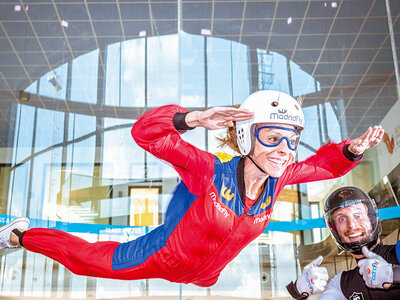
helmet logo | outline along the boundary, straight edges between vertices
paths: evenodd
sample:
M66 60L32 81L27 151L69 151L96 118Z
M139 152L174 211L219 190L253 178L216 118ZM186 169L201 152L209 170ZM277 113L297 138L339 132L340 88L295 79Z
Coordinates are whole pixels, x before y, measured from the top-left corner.
M303 120L300 116L300 115L289 114L285 113L288 111L284 109L285 110L278 110L279 114L275 112L270 114L270 119L273 120L281 120L290 121L291 123L302 124L303 124Z
M351 197L353 194L352 190L343 190L338 193L338 197L345 199L347 199L351 198Z

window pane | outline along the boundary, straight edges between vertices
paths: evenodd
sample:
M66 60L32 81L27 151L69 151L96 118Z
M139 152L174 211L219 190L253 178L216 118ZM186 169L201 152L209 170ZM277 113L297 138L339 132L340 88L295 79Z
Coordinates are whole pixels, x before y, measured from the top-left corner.
M40 78L39 89L39 94L43 96L58 99L65 99L66 97L67 86L68 68L68 62L53 71L51 71L44 75Z
M104 131L103 154L103 177L115 180L122 179L128 180L129 178L142 179L144 178L144 152L134 141L130 133L130 129L133 124L133 120L122 119L104 118Z
M205 97L204 74L204 37L189 34L182 32L180 36L182 40L181 45L181 72L180 76L181 84L181 105L185 107L199 107L204 106Z
M121 61L121 102L120 106L132 107L133 106L145 106L145 39L136 39L122 42Z
M314 78L309 74L303 70L296 64L294 62L290 61L291 75L292 84L293 96L295 97L300 95L304 95L315 92L316 90L316 83Z
M75 58L72 62L71 92L71 100L88 103L96 103L97 101L98 67L99 51L97 49L88 53Z
M232 61L233 83L233 105L241 104L244 100L250 93L251 88L250 75L249 49L246 45L240 44L241 43L232 42Z
M34 151L37 152L45 149L50 147L63 141L64 127L64 113L45 109L37 109L36 127L35 146Z
M25 105L17 105L17 110L16 127L14 135L13 152L13 163L18 163L25 159L32 154L33 130L34 126L35 110L37 110L33 107Z
M217 106L232 105L232 82L231 59L231 50L232 42L224 39L216 38L207 38L207 67L208 75L207 73L208 85L208 106Z
M259 89L267 89L280 91L285 93L290 94L288 77L287 66L287 58L282 55L272 51L268 52L267 51L258 49L257 51L258 55L259 73Z
M120 51L121 43L113 43L115 44L108 45L106 49L106 54L105 77L105 105L120 106L120 69L121 65L120 60Z
M178 40L177 35L167 35L160 37L154 37L148 38L148 57L147 61L148 69L148 74L147 83L148 89L147 93L148 99L148 106L154 107L167 104L168 103L179 103L178 94L178 63L177 65L178 57Z

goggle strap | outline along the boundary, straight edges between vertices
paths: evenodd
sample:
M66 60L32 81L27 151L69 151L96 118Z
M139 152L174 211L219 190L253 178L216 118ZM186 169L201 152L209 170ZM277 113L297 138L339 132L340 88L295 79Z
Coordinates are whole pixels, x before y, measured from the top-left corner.
M265 174L267 174L256 162L252 159L250 155L246 156L249 157L249 158L252 162L259 170Z
M278 126L262 126L256 130L259 130L263 128L274 128L283 130L295 132L296 134L300 135L298 131L295 129L289 128Z

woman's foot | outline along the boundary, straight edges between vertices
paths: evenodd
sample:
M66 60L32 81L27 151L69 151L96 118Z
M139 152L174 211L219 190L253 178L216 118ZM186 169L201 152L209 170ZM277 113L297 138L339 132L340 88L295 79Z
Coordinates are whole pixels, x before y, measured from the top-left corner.
M18 236L14 233L13 234L12 230L17 229L21 232L23 232L29 228L30 221L28 218L22 217L23 218L18 218L7 224L1 227L0 228L0 249L6 248L10 248L19 247L20 245Z

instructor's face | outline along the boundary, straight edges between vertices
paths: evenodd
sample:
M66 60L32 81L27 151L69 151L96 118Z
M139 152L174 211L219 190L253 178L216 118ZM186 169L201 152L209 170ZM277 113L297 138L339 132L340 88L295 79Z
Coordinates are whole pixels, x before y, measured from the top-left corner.
M372 228L370 220L368 216L367 207L363 204L357 204L337 210L333 215L333 220L337 230L340 238L342 242L348 243L352 242L356 242L367 236L372 232Z

